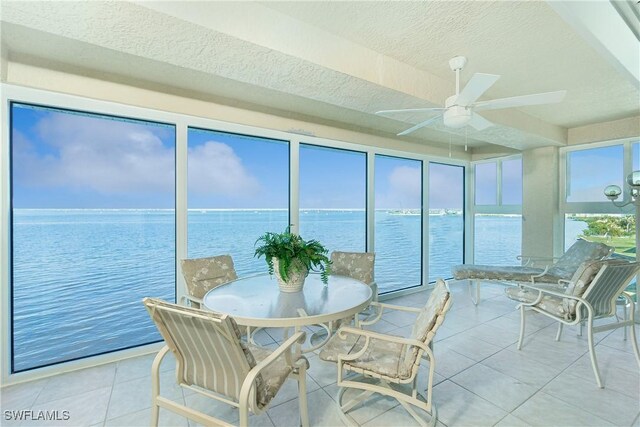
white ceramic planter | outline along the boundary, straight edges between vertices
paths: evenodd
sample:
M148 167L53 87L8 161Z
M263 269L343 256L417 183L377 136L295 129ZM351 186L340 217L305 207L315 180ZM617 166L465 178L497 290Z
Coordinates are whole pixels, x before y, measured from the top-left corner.
M273 258L274 269L274 273L278 282L280 290L283 292L298 292L302 290L306 278L309 273L307 269L303 266L301 264L295 265L296 261L293 262L289 269L288 279L286 282L281 278L279 270L279 261L277 258Z

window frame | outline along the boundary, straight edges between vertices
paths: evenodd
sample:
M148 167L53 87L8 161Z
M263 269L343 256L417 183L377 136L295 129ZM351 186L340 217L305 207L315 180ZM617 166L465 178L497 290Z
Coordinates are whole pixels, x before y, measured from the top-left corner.
M468 185L470 195L469 199L470 203L467 205L469 221L468 222L470 227L466 244L466 255L465 260L473 260L475 263L475 218L477 214L487 214L522 215L522 205L506 204L502 203L503 196L502 189L502 163L506 161L518 159L522 160L522 153L494 158L478 160L470 162L470 181ZM475 166L478 164L496 162L496 205L476 205L475 201L476 191ZM524 178L522 191L524 195Z
M305 141L307 140L299 142L297 149L298 166L299 166L300 145L305 146L342 151L364 155L365 180L364 184L365 190L365 202L364 206L365 220L365 224L364 247L367 252L369 249L369 229L368 225L369 219L369 199L370 183L368 178L369 162L370 153L362 149L358 150L351 148L330 147L330 146L307 142ZM301 209L299 202L299 191L298 193L298 201L297 208L298 218L296 222L296 233L299 232L300 222L299 213ZM298 178L297 185L299 189L299 179L300 169L298 167L297 172Z
M114 116L174 125L176 137L175 154L175 256L176 298L178 302L184 293L184 282L179 270L178 260L187 257L187 140L189 127L288 141L289 145L290 178L289 183L289 215L292 232L298 232L299 214L299 143L366 153L366 251L375 251L375 205L374 194L375 154L413 160L422 161L422 252L421 285L392 293L386 297L408 294L428 288L429 254L428 242L429 216L423 213L429 209L429 162L465 167L465 187L473 183L469 160L449 158L445 154L437 155L406 151L412 148L412 144L399 144L400 148L393 148L388 144L375 141L371 144L341 141L298 132L294 129L284 131L173 112L68 94L4 83L0 83L2 90L0 106L0 116L2 120L2 140L0 166L0 186L2 190L2 198L0 202L0 228L2 232L0 248L0 354L0 378L5 385L82 368L157 351L161 347L161 343L150 344L62 363L18 373L11 373L10 331L12 302L10 298L11 256L10 243L11 205L11 166L9 158L10 124L10 102L49 106L61 110L74 110L108 116ZM465 251L467 253L473 230L470 226L470 215L465 212ZM465 209L472 209L472 187L466 187ZM471 259L464 253L464 259Z
M424 198L428 196L428 188L423 187L428 184L428 161L402 156L377 153L372 155L374 165L377 156L402 160L420 161L421 177L421 198L420 202L421 218L421 236L420 241L421 251L420 284L415 286L410 286L379 294L383 301L385 296L396 296L414 292L418 289L422 289L429 285L428 276L428 265L429 263L428 254L426 260L424 254L429 252L428 245L424 245L428 240L428 228L428 199ZM374 200L374 206L372 210L373 219L371 227L375 228L375 185L371 190L372 199ZM372 241L371 249L367 246L369 252L375 252L374 243ZM427 215L424 214L427 209Z
M583 144L567 147L561 147L559 151L559 212L561 220L560 240L561 244L558 249L564 248L566 244L565 239L565 219L567 214L634 214L633 208L632 204L622 208L616 207L611 201L591 202L567 202L568 170L567 166L568 154L572 152L600 148L622 145L623 149L623 160L622 177L623 185L621 198L616 202L621 203L630 202L629 186L626 181L626 177L632 172L633 164L633 154L632 147L634 143L640 144L640 137L630 137L605 141L594 143Z
M14 212L13 201L13 181L10 179L8 197L8 215L9 255L8 263L10 271L7 286L9 293L10 306L8 324L9 332L10 358L9 362L12 375L62 364L128 350L160 343L161 340L121 347L85 356L74 357L60 362L52 362L16 371L13 354L15 349L14 328L14 292L13 251L14 245L13 216ZM104 114L91 111L66 108L60 108L49 105L37 104L11 100L7 104L9 119L9 131L8 156L9 166L12 173L13 141L12 134L13 126L13 104L44 109L69 114L85 115L96 118L112 119L143 124L147 123L173 127L175 136L174 142L177 146L177 130L174 124L161 122L157 120L140 119L136 117L125 117L113 114ZM175 241L177 236L176 229L177 222L175 204L175 197L177 193L174 180L174 252L176 247ZM176 281L173 288L174 303L178 302L176 285ZM176 154L174 151L174 171L177 166ZM178 273L174 264L174 277Z
M475 201L475 194L471 195L469 179L470 172L475 173L475 168L468 165L458 165L450 163L445 163L431 160L427 164L427 171L422 173L427 174L425 182L429 185L429 175L431 171L430 167L432 163L440 165L462 167L463 187L463 191L462 200L463 204L462 211L463 229L462 244L462 264L466 263L467 258L469 251L468 247L469 241L473 241L474 230L468 229L469 214L468 216L469 198L472 197ZM428 239L429 233L429 228L425 232L423 229L423 236L427 235L425 240L424 236L422 243L424 248L424 243L427 242L426 252L430 255L430 243ZM426 278L427 284L435 284L435 281L429 282L430 273ZM429 199L426 200L427 208L427 218L429 215ZM427 197L430 196L429 188L427 188ZM427 226L431 225L427 219ZM453 279L449 277L444 280ZM428 264L431 259L427 259ZM425 202L423 198L423 206ZM424 215L424 207L423 209L423 217Z

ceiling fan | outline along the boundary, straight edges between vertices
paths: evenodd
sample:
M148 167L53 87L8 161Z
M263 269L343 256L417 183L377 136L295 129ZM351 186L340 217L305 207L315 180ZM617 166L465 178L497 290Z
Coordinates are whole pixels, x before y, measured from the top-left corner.
M483 130L495 124L477 114L477 111L488 110L493 110L525 106L557 103L562 101L566 94L566 90L518 96L482 101L477 101L479 97L493 85L500 77L499 75L479 73L475 73L465 87L460 92L459 83L460 72L468 62L464 56L456 56L449 61L449 66L456 74L456 94L446 99L444 108L422 108L387 110L378 111L374 114L416 113L427 112L441 112L437 116L429 118L398 134L398 136L405 135L436 122L441 116L445 127L458 128L468 125L477 130Z

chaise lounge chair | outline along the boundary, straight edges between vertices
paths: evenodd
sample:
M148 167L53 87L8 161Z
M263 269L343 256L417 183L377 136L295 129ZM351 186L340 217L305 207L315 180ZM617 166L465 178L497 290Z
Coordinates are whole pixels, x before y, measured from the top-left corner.
M475 283L475 300L472 294L472 301L477 305L480 300L479 281L490 281L504 283L556 283L560 280L570 280L581 264L588 261L604 259L613 254L614 248L601 243L591 242L579 239L559 258L555 259L549 258L520 256L516 258L525 264L521 266L499 266L464 264L452 267L452 273L455 280L469 280L469 287L470 293Z

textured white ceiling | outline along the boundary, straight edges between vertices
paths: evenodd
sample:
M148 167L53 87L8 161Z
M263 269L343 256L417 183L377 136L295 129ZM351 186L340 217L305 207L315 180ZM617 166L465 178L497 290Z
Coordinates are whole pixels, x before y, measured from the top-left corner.
M462 144L467 136L470 145L497 144L520 149L566 142L567 128L638 115L638 89L621 76L543 2L277 2L255 3L233 2L1 2L2 42L8 47L10 59L186 95L387 136L392 135L423 119L419 114L386 118L372 115L378 109L441 105L455 89L455 79L447 64L451 56L463 54L470 59L463 73L463 83L476 71L499 74L503 76L485 96L491 98L562 89L570 91L562 104L482 113L498 125L481 132L452 131L439 126L418 131L405 139Z
M264 2L266 6L321 28L400 61L450 80L455 78L448 66L448 60L455 55L464 55L469 59L461 78L465 83L476 71L501 75L501 79L486 93L486 99L566 89L568 94L563 104L522 108L522 111L563 127L574 127L598 121L612 120L639 113L639 94L631 82L625 79L590 46L575 33L544 1L458 1L412 2L381 1L377 2Z

